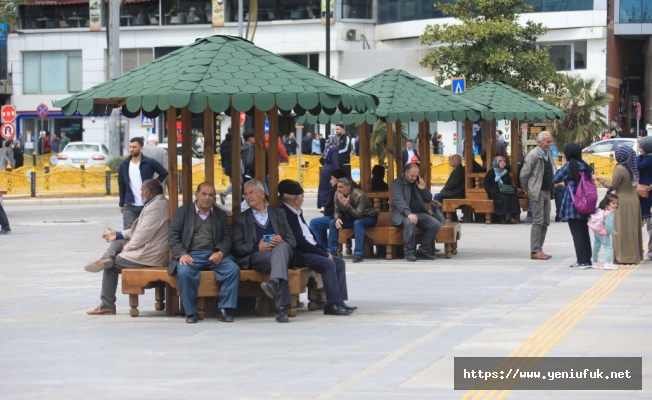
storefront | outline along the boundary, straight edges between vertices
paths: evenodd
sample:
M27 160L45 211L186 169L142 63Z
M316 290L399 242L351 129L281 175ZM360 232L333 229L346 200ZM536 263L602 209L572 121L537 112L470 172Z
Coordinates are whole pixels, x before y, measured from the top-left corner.
M34 144L39 132L44 131L50 133L50 140L55 134L60 138L62 133L66 133L66 135L71 141L83 141L83 121L82 117L77 117L65 116L59 112L52 112L45 118L40 118L35 114L18 114L16 119L18 139L24 142L25 154L32 154L35 148Z

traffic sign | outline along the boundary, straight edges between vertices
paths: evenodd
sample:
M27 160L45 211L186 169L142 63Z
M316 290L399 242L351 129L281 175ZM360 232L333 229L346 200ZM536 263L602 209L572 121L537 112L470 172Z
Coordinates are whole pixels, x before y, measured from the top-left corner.
M6 140L13 139L15 135L16 129L14 124L12 123L3 123L0 127L0 135Z
M457 94L461 94L465 92L465 86L466 88L465 79L464 75L459 77L452 77L451 80L451 84L452 92Z
M49 110L46 104L41 103L37 108L36 111L37 115L41 118L45 118L49 114Z
M0 112L1 116L1 119L2 123L9 123L14 121L16 117L16 110L14 106L12 105L3 105Z

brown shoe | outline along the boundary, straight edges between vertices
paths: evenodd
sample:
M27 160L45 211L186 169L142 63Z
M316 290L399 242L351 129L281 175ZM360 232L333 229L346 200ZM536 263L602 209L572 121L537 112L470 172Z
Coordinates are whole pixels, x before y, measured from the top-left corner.
M532 253L531 254L531 259L536 260L547 260L550 258L543 253L544 252L538 251L540 252Z
M88 311L87 312L88 315L116 315L116 309L114 308L105 308L104 309L102 305L99 305L98 307L92 310Z
M548 259L552 258L552 256L545 253L541 250L541 253L547 257Z
M109 258L105 258L90 263L85 266L84 268L86 271L95 273L103 271L105 269L110 268L113 264L113 259Z

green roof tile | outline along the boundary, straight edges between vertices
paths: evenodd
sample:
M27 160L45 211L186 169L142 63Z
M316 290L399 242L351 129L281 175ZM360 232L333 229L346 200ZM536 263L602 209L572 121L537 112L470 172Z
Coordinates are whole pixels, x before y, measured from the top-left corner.
M154 117L170 107L180 108L186 106L197 113L208 107L216 112L223 112L231 106L238 111L248 112L255 106L264 111L269 111L276 105L283 111L294 111L298 114L324 111L331 113L340 110L363 113L374 110L378 102L373 96L331 79L258 47L241 38L228 36L214 36L200 39L191 44L127 73L54 103L67 115L77 112L85 115L94 112L103 113L119 104L124 104L123 111L127 116L134 116L143 111ZM104 104L109 100L113 104Z

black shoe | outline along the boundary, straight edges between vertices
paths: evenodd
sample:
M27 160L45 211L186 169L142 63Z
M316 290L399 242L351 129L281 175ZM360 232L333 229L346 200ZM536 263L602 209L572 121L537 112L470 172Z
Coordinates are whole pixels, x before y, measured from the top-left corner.
M557 217L555 217L555 222L560 222L561 220L561 218Z
M573 263L575 264L568 266L571 268L585 269L589 267L590 265L587 263Z
M197 323L197 314L194 314L186 316L186 323Z
M218 319L223 322L233 322L233 317L228 309L219 309L218 315Z
M437 253L441 251L441 249L435 248L434 252L435 250L435 253Z
M405 260L407 261L416 262L417 260L417 258L414 252L406 252L405 256Z
M11 229L4 229L0 230L0 235L6 235L11 233Z
M343 301L338 304L338 305L345 310L350 311L354 311L358 309L358 307L354 306L349 306Z
M363 261L363 256L357 255L353 255L353 263L358 263Z
M343 308L338 304L328 304L324 309L324 314L327 315L335 315L340 316L349 315L353 312L352 311L346 310Z
M300 301L297 304L297 308L301 308L305 307L305 303Z
M422 248L419 248L416 253L416 257L421 259L434 260L436 259L436 256L434 256L430 255L428 251Z
M225 200L226 196L222 193L219 194L221 203L224 207L225 203Z
M273 298L276 296L279 286L275 281L270 281L268 282L264 282L260 285L262 289L268 297Z
M289 318L287 314L287 307L279 307L276 312L275 318L277 322L284 323L285 323L289 322Z

